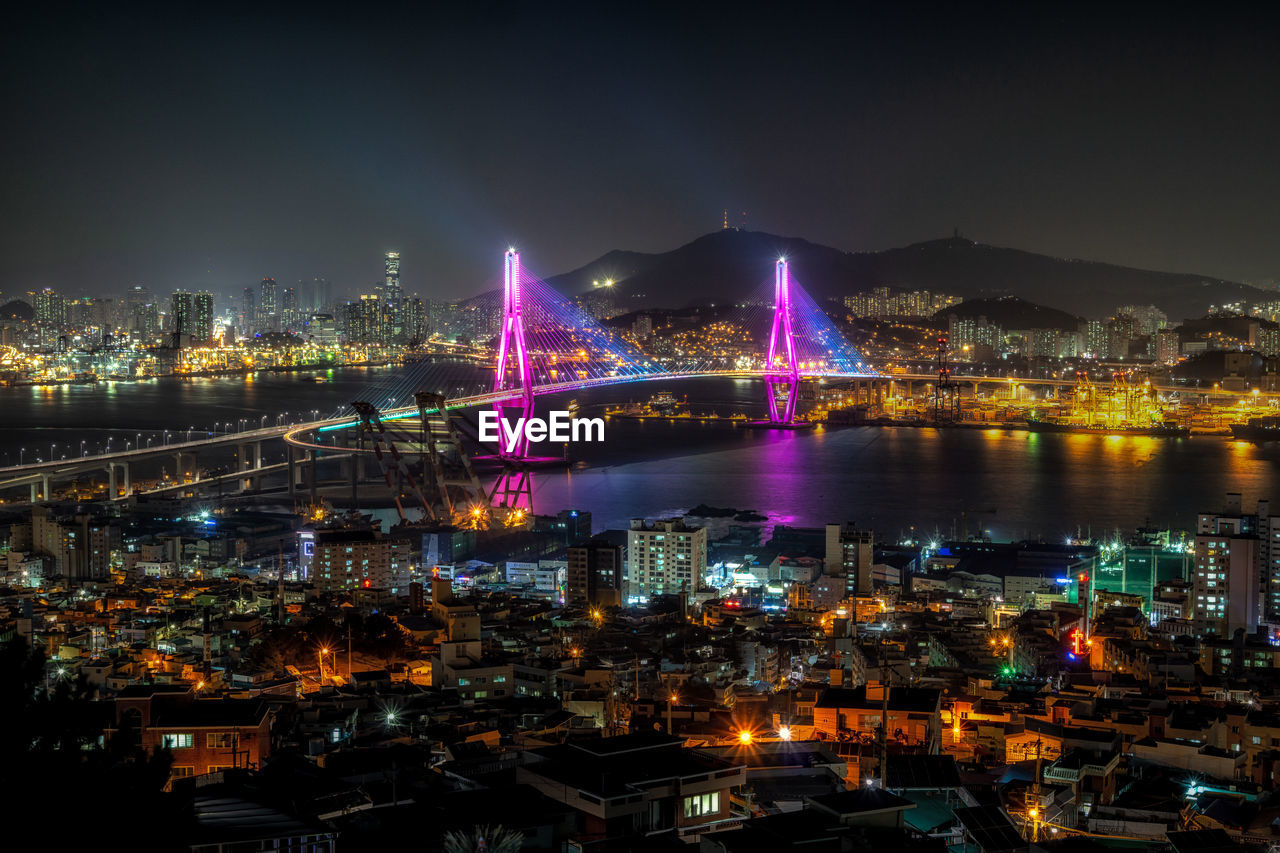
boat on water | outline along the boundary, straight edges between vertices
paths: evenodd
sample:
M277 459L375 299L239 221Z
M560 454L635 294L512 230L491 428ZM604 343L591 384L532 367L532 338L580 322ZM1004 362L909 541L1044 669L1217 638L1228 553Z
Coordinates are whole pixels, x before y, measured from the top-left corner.
M1170 422L1140 426L1109 426L1101 424L1092 425L1050 421L1030 420L1026 423L1026 429L1032 432L1085 434L1096 435L1124 435L1170 437L1185 437L1191 434L1190 429Z
M648 405L652 411L662 414L669 414L675 411L679 406L679 402L675 396L669 392L661 391L650 398Z
M1280 417L1268 417L1250 418L1246 423L1230 425L1233 438L1238 440L1261 441L1275 441L1280 440Z

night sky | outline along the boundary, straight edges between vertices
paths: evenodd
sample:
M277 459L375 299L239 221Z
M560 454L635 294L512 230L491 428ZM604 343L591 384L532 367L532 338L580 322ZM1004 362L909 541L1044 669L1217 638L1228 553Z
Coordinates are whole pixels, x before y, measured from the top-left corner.
M765 13L737 6L469 3L400 12L360 3L288 14L211 4L141 15L112 4L95 11L32 10L8 20L0 37L5 120L0 137L0 290L7 298L44 285L91 296L142 283L162 293L181 286L232 293L267 274L285 282L321 274L352 294L379 278L382 251L401 249L405 288L432 297L471 294L496 281L505 245L519 245L530 270L548 276L580 265L615 247L662 252L719 227L723 208L750 227L855 250L881 249L960 232L983 243L1264 283L1280 281L1280 32L1276 19L1214 5L1212 18L1181 17L1160 6L1054 5L1069 14L898 4L831 12L801 4L775 4Z

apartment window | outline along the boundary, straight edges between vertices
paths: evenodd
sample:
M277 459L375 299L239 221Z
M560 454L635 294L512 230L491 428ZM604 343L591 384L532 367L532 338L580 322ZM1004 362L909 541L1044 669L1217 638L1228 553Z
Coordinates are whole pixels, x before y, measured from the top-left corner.
M171 767L171 778L182 778L189 777L194 775L194 767L190 765L175 765Z
M162 736L162 746L169 749L192 748L194 740L192 733L182 733L180 734L167 734Z
M719 791L706 794L698 795L684 798L683 812L685 818L690 818L719 813Z
M494 676L493 681L495 683L505 683L507 679L505 675Z
M229 732L207 733L207 748L234 748L238 742L235 733Z
M207 772L212 773L234 769L235 765L231 764L211 764L207 766Z

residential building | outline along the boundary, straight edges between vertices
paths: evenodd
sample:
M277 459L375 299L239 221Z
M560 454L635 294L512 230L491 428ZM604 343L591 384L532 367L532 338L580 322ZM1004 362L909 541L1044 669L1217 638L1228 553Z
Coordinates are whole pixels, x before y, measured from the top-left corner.
M705 529L687 525L683 518L657 520L651 524L642 519L633 519L628 533L626 558L629 599L644 599L657 595L680 595L688 598L701 587L706 572L707 548L707 533Z

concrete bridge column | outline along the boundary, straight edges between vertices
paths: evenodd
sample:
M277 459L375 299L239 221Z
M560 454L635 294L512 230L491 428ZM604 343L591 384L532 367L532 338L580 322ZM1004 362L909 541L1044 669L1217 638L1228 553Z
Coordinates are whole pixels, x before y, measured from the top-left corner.
M288 493L292 496L296 496L297 490L297 469L295 449L292 445L286 445L288 467L287 471L288 481Z
M175 455L175 480L180 483L187 482L189 473L191 480L198 479L198 455L196 451L177 451Z
M318 503L318 453L314 448L308 451L309 462L308 471L308 477L311 501L313 504Z
M261 442L253 442L239 445L237 451L237 470L243 473L250 473L261 468ZM239 491L251 490L258 487L261 478L254 476L239 477Z
M108 501L114 501L118 499L117 490L116 463L110 461L106 467L108 482Z

